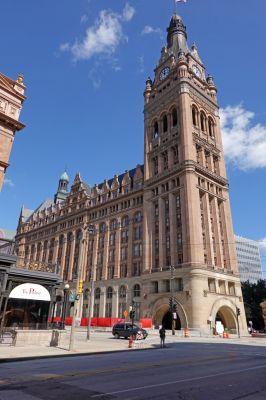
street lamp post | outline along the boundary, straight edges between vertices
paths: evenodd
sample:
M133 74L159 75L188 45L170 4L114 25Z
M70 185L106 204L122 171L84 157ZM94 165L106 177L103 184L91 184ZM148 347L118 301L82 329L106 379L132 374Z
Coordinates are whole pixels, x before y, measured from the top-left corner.
M61 329L65 329L65 324L66 312L68 300L68 297L70 285L67 282L64 287L64 292L63 305L62 309L61 324Z
M94 278L96 267L96 254L92 260L92 269L90 279L90 288L88 306L88 317L87 336L87 340L90 340L91 317L93 306L94 284ZM88 230L89 234L93 236L94 236L96 232L95 227L94 225L89 225Z
M75 330L76 316L77 313L80 296L83 293L80 293L80 288L81 268L83 259L82 255L83 245L85 241L85 240L84 236L87 229L87 225L84 225L82 231L81 239L79 243L79 255L77 273L77 279L75 296L73 312L71 329L69 347L69 351L72 351L74 347Z

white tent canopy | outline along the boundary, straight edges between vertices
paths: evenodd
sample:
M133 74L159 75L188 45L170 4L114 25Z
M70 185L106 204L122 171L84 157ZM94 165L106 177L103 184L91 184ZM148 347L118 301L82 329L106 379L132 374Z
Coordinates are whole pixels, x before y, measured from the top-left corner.
M15 287L11 292L9 296L9 298L19 299L34 300L45 301L49 301L51 300L50 295L47 289L41 285L37 284L28 283L24 283Z

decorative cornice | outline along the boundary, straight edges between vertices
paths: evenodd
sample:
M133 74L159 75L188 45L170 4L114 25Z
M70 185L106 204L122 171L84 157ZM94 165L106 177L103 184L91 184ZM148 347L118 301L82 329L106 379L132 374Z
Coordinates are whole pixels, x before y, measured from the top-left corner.
M23 130L21 129L25 128L25 125L19 121L16 120L5 114L1 112L0 113L0 120L4 122L6 124L12 128L14 128L18 131Z

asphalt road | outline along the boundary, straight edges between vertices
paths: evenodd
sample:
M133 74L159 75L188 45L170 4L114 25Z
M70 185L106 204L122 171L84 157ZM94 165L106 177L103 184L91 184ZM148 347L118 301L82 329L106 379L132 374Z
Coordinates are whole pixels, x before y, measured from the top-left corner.
M138 399L213 400L266 400L266 347L247 346L230 344L171 343L164 349L142 350L129 352L37 360L0 364L0 400L76 400Z

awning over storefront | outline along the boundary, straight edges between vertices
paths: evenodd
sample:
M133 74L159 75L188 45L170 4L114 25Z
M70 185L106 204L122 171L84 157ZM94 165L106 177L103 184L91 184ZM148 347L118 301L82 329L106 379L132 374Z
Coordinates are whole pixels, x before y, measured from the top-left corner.
M33 300L46 301L50 301L51 299L50 295L47 289L41 285L37 284L29 283L25 283L15 287L11 292L8 298L21 299Z

